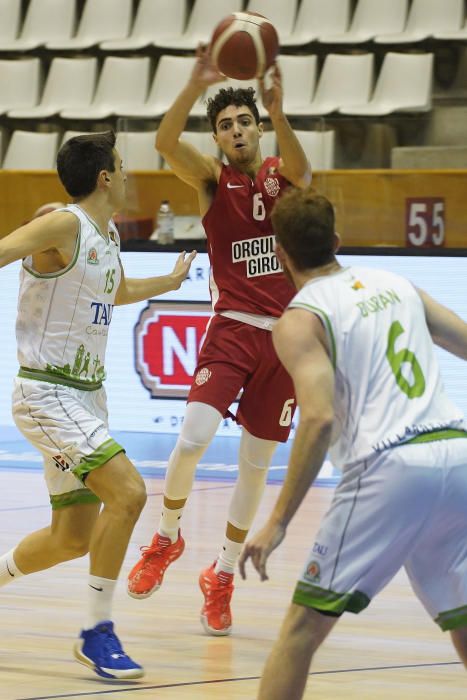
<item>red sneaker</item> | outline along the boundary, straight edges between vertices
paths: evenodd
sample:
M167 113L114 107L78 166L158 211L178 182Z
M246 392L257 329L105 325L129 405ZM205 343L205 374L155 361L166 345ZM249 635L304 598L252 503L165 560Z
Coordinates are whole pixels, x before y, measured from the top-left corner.
M232 619L230 607L230 603L234 588L233 583L233 575L222 571L218 575L214 571L215 563L208 568L202 571L199 578L199 584L205 600L201 613L201 621L206 633L217 636L224 636L230 634L232 625Z
M169 538L156 533L153 538L150 546L145 546L141 547L142 557L131 570L128 576L128 593L131 597L138 598L147 598L161 586L164 574L169 565L181 556L185 547L185 543L179 530L177 542L171 544Z

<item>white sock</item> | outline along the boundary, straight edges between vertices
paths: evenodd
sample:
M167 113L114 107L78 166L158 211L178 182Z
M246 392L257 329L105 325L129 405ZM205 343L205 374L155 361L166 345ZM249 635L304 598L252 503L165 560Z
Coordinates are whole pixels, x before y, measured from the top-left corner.
M105 578L89 575L88 584L88 609L84 629L90 629L94 627L99 623L111 619L112 603L114 591L117 581Z
M165 506L163 506L162 514L159 523L158 532L163 536L170 538L172 544L177 541L180 523L184 508L176 509L170 509Z
M235 542L227 538L225 538L224 544L218 556L214 570L217 575L222 571L228 573L233 574L237 560L243 547L243 543Z
M16 564L14 558L14 552L16 548L15 548L0 557L0 587L8 584L24 575L19 569Z

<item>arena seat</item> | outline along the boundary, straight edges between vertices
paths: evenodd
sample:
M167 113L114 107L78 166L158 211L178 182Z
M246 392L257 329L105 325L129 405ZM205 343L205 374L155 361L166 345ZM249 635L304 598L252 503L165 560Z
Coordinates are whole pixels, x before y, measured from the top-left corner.
M105 119L115 115L123 115L129 110L135 110L137 114L139 109L143 107L146 99L149 81L150 60L148 56L129 58L110 56L105 59L99 79L95 95L92 103L86 106L62 110L59 115L64 119L85 120Z
M121 110L120 115L129 117L152 118L161 117L169 108L175 99L183 85L187 82L193 68L195 61L194 56L182 56L162 55L159 60L147 98L143 105L129 105L125 110Z
M121 131L117 134L116 146L119 152L123 162L123 166L125 170L159 170L161 166L161 159L160 155L155 149L155 131L143 131L139 132Z
M18 35L21 22L21 12L22 0L0 0L0 51L3 46L1 45L14 41Z
M162 39L158 39L154 42L156 46L163 48L172 49L193 50L197 47L199 43L209 43L212 32L215 27L225 16L237 11L242 11L242 0L217 0L213 3L212 0L194 0L194 2L187 26L185 31L181 35L168 36Z
M315 90L317 78L317 55L279 55L278 62L282 74L283 86L283 109L286 114L293 114L296 109L300 110L305 109L311 103Z
M75 26L76 4L75 0L31 0L29 5L20 36L9 42L2 42L1 51L29 51L44 45L47 41L66 41L72 36Z
M385 32L375 37L375 42L381 44L393 44L412 43L422 41L438 33L448 31L455 31L461 28L464 17L464 0L413 0L410 8L406 26L402 33L389 33Z
M40 85L41 63L39 58L27 58L20 60L0 60L0 114L4 114L12 109L16 109L33 107L38 103L40 90Z
M366 103L357 103L340 108L339 112L346 115L375 116L386 115L395 112L425 112L431 109L433 63L434 55L430 53L410 54L391 52L386 52L380 72L378 77L373 95Z
M327 36L330 34L342 33L346 31L349 24L350 16L350 0L302 0L296 19L293 31L291 35L281 37L281 45L284 47L291 47L305 45L311 42Z
M129 35L132 18L132 0L93 0L86 0L79 24L76 36L66 40L46 42L46 47L51 50L80 50L90 48L105 40L123 38Z
M288 0L285 2L282 0L249 0L247 7L247 11L254 12L266 16L276 29L280 40L284 37L291 35L294 27L297 13L298 0Z
M3 169L33 170L40 169L54 169L59 135L57 132L44 133L17 130L13 132L7 148L3 164Z
M300 142L313 170L328 170L334 168L335 130L330 130L323 131L319 130L295 130L295 134Z
M131 33L127 38L108 40L101 43L99 48L105 51L121 51L138 50L164 40L167 36L182 35L188 13L187 0L148 0L140 0L137 12Z
M322 70L318 80L315 94L311 102L303 107L290 109L288 114L300 116L325 115L334 112L347 105L363 102L369 99L373 84L373 73L374 59L373 54L369 53L354 55L347 55L330 53L326 56Z
M97 57L71 58L56 57L52 60L41 100L38 105L27 108L9 110L8 118L19 119L40 119L47 118L59 113L64 108L69 109L80 108L91 103L96 83L97 71Z
M408 7L408 0L358 0L351 24L347 32L320 37L320 42L332 44L357 44L373 40L376 35L384 33L399 33L403 31L406 23Z

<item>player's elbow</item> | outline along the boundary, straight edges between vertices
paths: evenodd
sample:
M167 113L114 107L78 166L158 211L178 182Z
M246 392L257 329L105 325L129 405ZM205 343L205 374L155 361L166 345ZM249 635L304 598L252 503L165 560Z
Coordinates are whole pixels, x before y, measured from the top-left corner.
M166 156L170 154L174 150L176 146L178 141L173 139L166 135L162 134L158 131L155 142L155 148L166 160Z

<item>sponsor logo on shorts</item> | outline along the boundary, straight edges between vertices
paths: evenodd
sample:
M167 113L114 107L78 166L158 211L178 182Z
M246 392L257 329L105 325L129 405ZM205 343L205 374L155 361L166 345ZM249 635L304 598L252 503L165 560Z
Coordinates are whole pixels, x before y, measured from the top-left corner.
M276 197L280 191L280 185L278 179L275 177L267 177L264 183L267 194L272 197Z
M70 464L64 459L62 455L57 455L53 457L53 460L55 464L55 466L63 472L68 471L70 471Z
M92 439L97 433L105 429L104 424L103 426L102 424L95 428L95 429L88 437L88 439Z
M320 566L318 562L314 561L309 564L309 565L305 574L305 578L312 582L316 583L320 582L321 576Z
M211 370L207 368L202 368L197 374L195 378L195 384L199 386L200 386L206 383L210 378L212 374Z
M325 557L328 551L328 547L319 543L320 542L315 542L313 548L313 553L317 554L320 556Z

